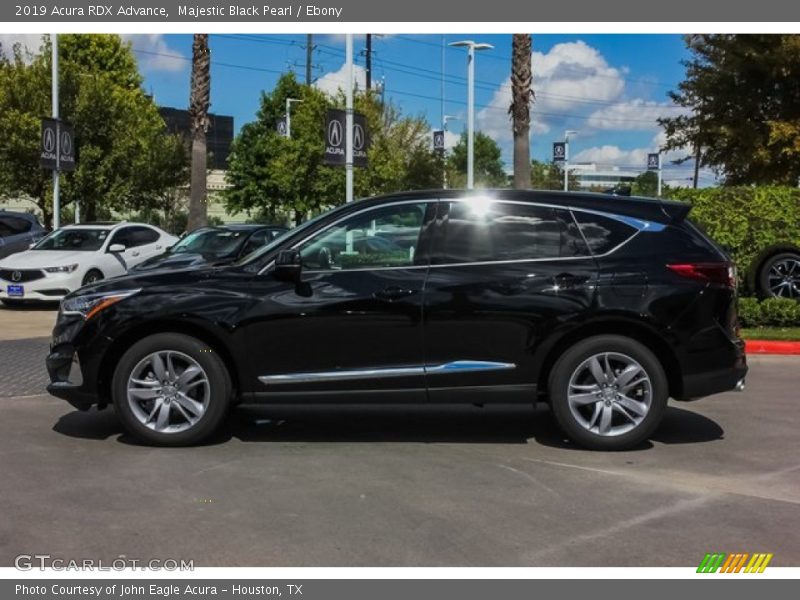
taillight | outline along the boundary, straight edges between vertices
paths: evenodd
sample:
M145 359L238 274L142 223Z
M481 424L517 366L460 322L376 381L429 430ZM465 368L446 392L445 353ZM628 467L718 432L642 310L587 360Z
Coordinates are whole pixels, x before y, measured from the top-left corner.
M735 267L731 264L726 262L716 263L703 262L701 263L690 263L668 264L667 268L673 272L683 277L696 280L720 284L733 288L736 286L736 278Z

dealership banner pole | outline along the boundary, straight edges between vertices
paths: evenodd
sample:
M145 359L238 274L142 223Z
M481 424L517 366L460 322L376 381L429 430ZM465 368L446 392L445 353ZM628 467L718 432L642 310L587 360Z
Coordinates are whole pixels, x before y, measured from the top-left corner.
M56 123L55 147L56 153L56 165L53 171L53 229L58 229L60 225L60 195L59 182L60 134L58 125L59 113L59 95L58 74L59 70L58 59L58 41L57 34L53 33L51 37L52 97L52 116Z
M352 34L346 34L346 66L347 78L346 101L345 165L346 171L346 202L352 202L353 198L353 129L354 125L353 110L353 91L354 83L353 50L353 38Z
M657 184L657 197L661 198L662 194L662 169L661 156L659 152L658 159Z

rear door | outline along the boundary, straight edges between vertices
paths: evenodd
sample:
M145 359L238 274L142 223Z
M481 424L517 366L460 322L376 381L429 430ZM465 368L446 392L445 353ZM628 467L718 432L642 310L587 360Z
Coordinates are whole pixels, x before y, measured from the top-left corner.
M593 303L595 271L594 262L570 212L566 209L521 202L466 199L441 203L425 296L425 355L427 383L431 402L470 401L470 392L479 392L483 401L532 401L538 375L534 361L534 352L545 336L558 328L561 323L588 308Z

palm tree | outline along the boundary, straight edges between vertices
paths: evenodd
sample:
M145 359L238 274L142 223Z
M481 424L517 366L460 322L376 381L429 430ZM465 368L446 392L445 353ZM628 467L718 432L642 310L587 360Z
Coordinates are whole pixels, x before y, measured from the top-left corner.
M535 97L532 88L532 70L531 59L532 43L530 34L514 34L512 40L512 61L511 70L512 102L508 111L512 115L514 143L513 147L514 179L514 188L519 189L529 188L531 183L530 142L529 136L530 126L530 105Z
M210 54L208 42L208 34L194 34L192 50L192 64L189 114L191 119L192 142L191 149L191 172L190 197L187 230L191 231L207 224L207 140L206 136L209 123L208 113L210 101Z

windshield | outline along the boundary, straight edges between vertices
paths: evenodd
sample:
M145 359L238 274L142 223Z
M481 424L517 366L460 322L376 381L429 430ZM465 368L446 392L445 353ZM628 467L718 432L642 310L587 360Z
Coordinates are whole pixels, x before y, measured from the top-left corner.
M244 231L234 231L223 229L205 229L192 232L175 244L171 250L172 253L197 253L205 255L224 256L236 253L250 232Z
M56 230L37 243L32 250L53 250L76 251L96 251L101 248L109 235L110 231L106 229L92 229L71 228Z

